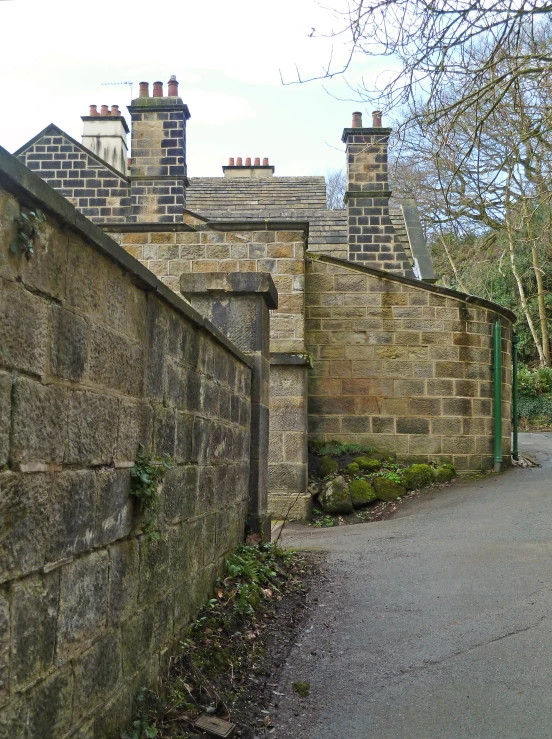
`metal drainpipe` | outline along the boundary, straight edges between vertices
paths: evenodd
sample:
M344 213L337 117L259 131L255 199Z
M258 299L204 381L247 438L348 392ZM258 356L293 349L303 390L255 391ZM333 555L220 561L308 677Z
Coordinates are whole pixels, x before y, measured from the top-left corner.
M519 337L514 333L512 340L512 411L513 433L512 455L514 460L519 460L518 441L518 349Z
M501 326L500 321L496 321L494 327L494 431L494 472L500 472L502 464L502 388L501 337Z

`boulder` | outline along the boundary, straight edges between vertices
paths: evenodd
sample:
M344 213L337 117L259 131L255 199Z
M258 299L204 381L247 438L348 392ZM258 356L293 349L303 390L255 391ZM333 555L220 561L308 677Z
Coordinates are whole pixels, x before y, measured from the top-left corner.
M339 465L337 461L333 459L329 456L322 456L318 468L318 476L321 478L334 474L338 471Z
M362 508L376 501L377 500L377 496L372 485L366 480L358 479L350 482L348 487L353 507L356 508Z
M435 483L444 483L449 482L457 476L455 468L451 465L446 464L434 470Z
M311 497L315 497L319 494L320 490L320 488L319 484L315 482L311 482L308 486L307 491L307 493L311 495Z
M344 467L343 472L344 474L352 476L354 475L358 475L360 470L359 465L355 462L351 462Z
M381 465L381 460L376 459L369 456L363 456L355 458L354 462L358 465L360 469L370 472L374 472L380 469Z
M373 485L377 498L382 501L389 501L394 500L402 496L406 493L406 489L391 479L383 477L378 477L373 480Z
M330 480L324 482L319 497L319 502L325 512L330 513L351 513L353 510L353 505L347 484L343 477L339 476Z
M401 482L404 487L409 490L414 490L433 484L435 477L433 469L428 464L414 464L402 471L402 478Z

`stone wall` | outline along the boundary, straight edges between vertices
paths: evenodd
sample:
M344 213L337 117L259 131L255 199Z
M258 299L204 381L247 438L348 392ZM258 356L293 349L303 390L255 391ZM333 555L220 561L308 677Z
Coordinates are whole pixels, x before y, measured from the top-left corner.
M248 487L252 363L210 324L34 175L0 148L0 736L14 739L115 737L131 715L132 698L138 688L156 678L166 652L206 597L229 551L242 540ZM159 542L142 532L140 511L130 492L130 472L139 442L155 454L169 453L174 463L163 484L155 520ZM20 206L38 203L48 214L30 260L9 251Z
M324 256L308 261L306 279L307 349L315 357L309 384L309 434L311 438L355 441L394 451L403 459L452 461L459 471L487 469L493 466L493 408L492 333L497 318L502 324L503 404L503 460L510 463L511 341L513 314L490 303L404 278L382 275L361 266L345 266L337 260Z

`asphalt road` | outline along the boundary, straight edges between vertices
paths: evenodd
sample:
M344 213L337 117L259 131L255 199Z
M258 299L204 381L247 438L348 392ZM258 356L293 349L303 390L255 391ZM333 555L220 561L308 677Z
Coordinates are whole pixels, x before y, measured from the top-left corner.
M283 540L289 546L322 549L328 553L328 578L313 596L309 618L273 693L278 706L269 713L275 728L264 735L276 739L551 739L552 729L552 434L523 434L519 449L538 457L542 468L510 470L488 480L462 483L409 500L390 521L327 529L290 527ZM310 697L301 700L292 690L292 682L310 682Z

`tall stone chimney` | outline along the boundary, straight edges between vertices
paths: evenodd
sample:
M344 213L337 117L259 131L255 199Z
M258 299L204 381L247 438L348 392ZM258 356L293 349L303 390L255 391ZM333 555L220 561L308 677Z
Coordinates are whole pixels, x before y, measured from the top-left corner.
M81 117L83 124L82 144L125 176L128 176L128 155L127 136L129 128L117 105L113 105L110 111L107 105L101 105L101 113L98 113L96 105L91 105L89 115Z
M131 222L148 222L177 223L183 222L183 210L185 206L185 188L187 184L186 153L186 121L191 117L188 108L178 95L178 83L173 75L168 84L167 97L163 91L163 83L159 81L153 82L153 96L149 96L149 84L145 82L140 83L139 97L133 100L128 108L132 121L131 148Z
M391 195L388 178L388 142L392 129L382 127L382 115L380 111L374 111L371 127L363 127L361 112L354 112L351 128L344 128L342 140L346 145L347 161L347 184L346 199L348 211L348 260L360 262L366 266L400 273L407 276L413 276L410 264L400 243L395 241L394 230L389 215L389 199Z

